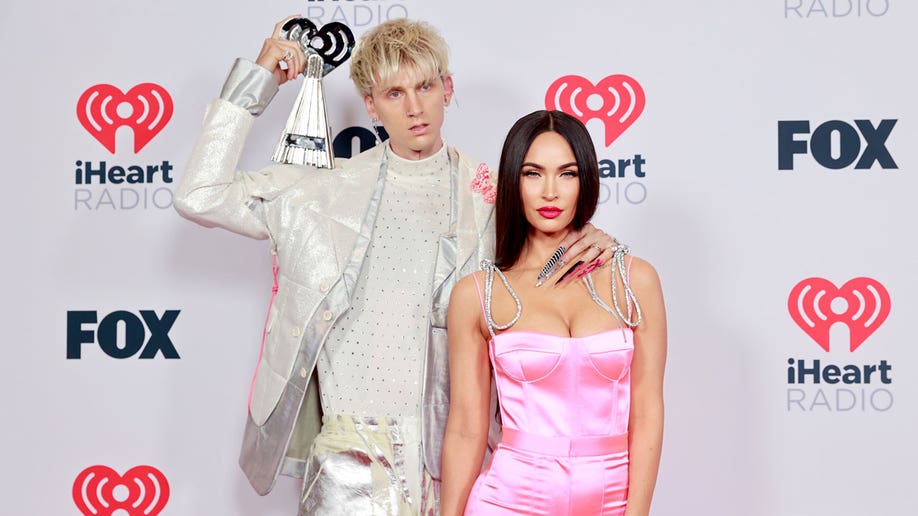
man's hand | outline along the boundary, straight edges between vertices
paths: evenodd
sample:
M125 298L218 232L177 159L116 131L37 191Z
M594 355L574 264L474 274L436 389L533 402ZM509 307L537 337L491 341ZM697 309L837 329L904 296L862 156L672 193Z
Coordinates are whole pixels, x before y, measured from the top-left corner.
M256 63L271 72L275 77L279 85L296 78L306 67L306 56L300 48L298 41L280 40L280 35L283 25L289 20L300 17L300 15L291 15L276 24L272 36L264 41L262 49L256 59Z

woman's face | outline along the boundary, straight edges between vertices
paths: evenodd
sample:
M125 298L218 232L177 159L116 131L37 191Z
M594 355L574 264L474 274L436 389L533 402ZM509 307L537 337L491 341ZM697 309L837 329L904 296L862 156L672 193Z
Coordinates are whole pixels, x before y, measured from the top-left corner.
M536 137L525 156L520 172L520 195L525 216L533 231L552 234L567 230L574 218L580 191L579 171L573 151L565 138L554 132L545 132Z

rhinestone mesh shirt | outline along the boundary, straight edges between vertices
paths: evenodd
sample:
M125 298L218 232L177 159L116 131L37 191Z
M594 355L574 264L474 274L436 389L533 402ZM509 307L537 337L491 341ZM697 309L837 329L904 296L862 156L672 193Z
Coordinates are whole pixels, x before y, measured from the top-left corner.
M351 310L342 316L331 332L319 355L317 365L323 409L326 414L417 416L420 402L424 346L427 338L431 283L438 247L439 236L449 230L449 165L446 144L430 158L417 161L404 160L389 150L387 177L372 238L355 291Z

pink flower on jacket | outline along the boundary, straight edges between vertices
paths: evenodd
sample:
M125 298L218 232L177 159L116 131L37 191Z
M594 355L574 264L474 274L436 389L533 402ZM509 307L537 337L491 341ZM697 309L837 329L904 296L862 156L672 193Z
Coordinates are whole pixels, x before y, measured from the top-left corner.
M478 167L476 174L471 184L471 191L482 194L484 202L490 204L494 204L496 200L497 190L496 186L493 184L488 166L484 163L481 163Z

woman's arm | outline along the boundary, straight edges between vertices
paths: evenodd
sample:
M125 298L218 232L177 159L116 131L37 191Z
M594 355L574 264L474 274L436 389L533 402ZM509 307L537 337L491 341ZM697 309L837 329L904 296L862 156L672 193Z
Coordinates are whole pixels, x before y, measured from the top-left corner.
M489 424L490 384L490 367L486 340L482 333L482 316L477 289L472 277L468 276L457 283L452 292L447 317L449 348L450 404L442 455L441 516L454 516L463 514L469 493L481 469L487 443Z
M663 392L663 381L667 342L666 318L662 292L658 276L651 264L639 259L634 259L631 267L630 283L642 310L643 320L635 331L634 353L631 370L631 401L629 431L629 487L626 516L645 516L649 514L661 453L664 415Z

